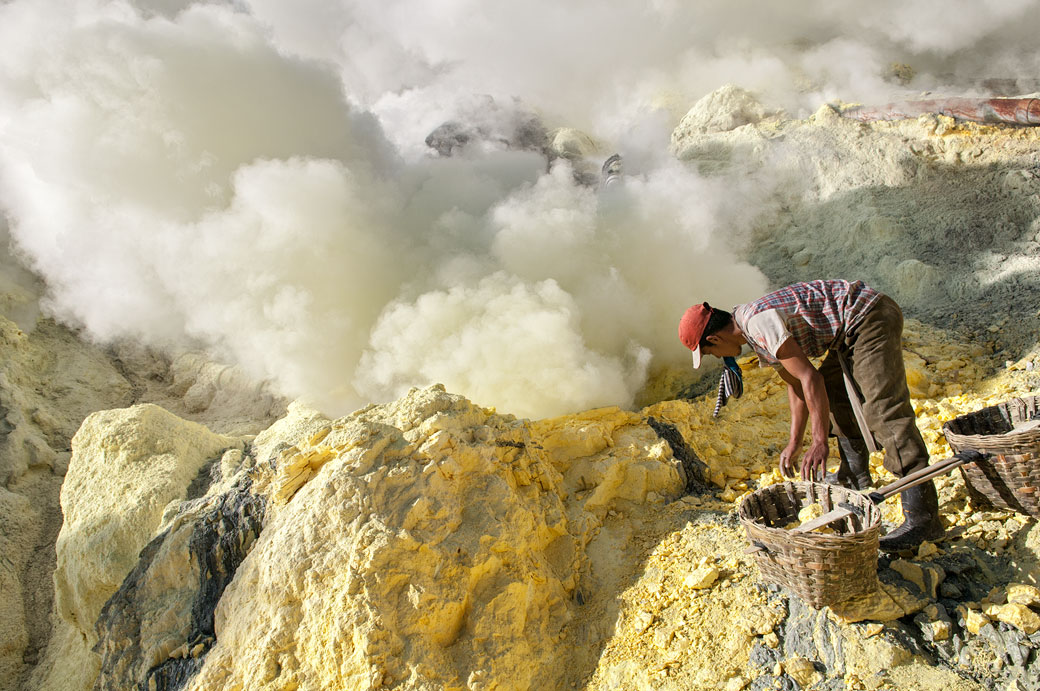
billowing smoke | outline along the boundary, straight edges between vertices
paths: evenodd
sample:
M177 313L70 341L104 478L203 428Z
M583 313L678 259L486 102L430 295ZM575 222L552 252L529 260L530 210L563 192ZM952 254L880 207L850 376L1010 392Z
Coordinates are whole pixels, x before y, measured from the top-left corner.
M518 415L549 415L604 404L630 404L653 366L686 361L674 331L679 314L695 299L730 305L766 289L763 275L737 258L739 222L762 194L699 177L667 156L669 130L696 99L725 83L734 83L797 115L830 99L877 100L961 80L965 90L997 66L1001 77L1026 81L1040 67L1027 30L1040 15L1037 2L870 3L854 9L821 0L790 2L773 9L748 1L575 3L364 1L103 2L87 0L8 0L0 8L0 197L14 254L46 282L43 308L100 341L130 337L157 346L199 344L335 414L431 381ZM547 159L548 142L535 140L562 125L586 132L596 165L614 150L626 154L624 182L603 188L577 160ZM447 122L446 146L438 156L425 137ZM518 144L519 125L546 124ZM891 78L896 62L912 63L916 71Z
M951 84L967 89L984 78L1022 79L1023 86L1035 88L1039 58L1032 37L1040 12L1036 0L883 1L851 5L820 0L794 0L770 7L754 0L639 0L605 4L588 0L518 4L502 0L456 0L441 2L341 0L334 6L320 0L289 4L275 0L249 0L251 11L271 26L277 41L289 52L333 63L352 98L393 121L391 136L406 132L405 146L420 140L429 126L438 124L463 91L519 97L564 123L619 138L651 106L685 109L695 100L725 83L735 83L796 114L810 112L827 100L868 101L893 96L892 64L909 63L916 72L905 88L912 94Z

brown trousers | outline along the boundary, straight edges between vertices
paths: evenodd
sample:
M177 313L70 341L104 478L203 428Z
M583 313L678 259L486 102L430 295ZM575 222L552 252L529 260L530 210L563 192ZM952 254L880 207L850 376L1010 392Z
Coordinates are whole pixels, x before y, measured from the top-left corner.
M882 295L854 329L844 335L838 346L846 358L853 378L862 396L862 409L869 429L885 452L884 467L899 478L928 465L929 456L926 445L918 428L910 399L902 353L903 315L898 305L888 296ZM829 351L818 369L824 379L830 406L832 433L849 438L862 438L849 400L837 354Z

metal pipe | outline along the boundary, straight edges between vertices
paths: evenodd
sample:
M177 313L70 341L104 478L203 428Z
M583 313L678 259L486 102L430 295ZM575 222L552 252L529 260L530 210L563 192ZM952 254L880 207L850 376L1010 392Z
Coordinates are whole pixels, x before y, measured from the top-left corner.
M863 121L892 120L915 118L924 114L941 114L961 120L989 123L1000 123L1035 126L1040 124L1040 99L1032 98L995 98L983 99L961 98L940 99L891 103L878 107L854 107L842 112L843 116Z

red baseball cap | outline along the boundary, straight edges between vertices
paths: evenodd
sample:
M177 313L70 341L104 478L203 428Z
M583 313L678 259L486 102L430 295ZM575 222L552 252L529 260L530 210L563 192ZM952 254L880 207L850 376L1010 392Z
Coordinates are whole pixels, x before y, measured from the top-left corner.
M704 330L713 310L706 301L699 305L695 305L686 310L679 323L678 333L682 343L692 351L693 366L698 369L701 361L700 343Z

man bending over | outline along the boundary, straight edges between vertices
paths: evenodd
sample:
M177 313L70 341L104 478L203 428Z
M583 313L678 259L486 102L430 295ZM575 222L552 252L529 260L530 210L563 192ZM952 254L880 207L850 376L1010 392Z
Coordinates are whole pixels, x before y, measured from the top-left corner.
M679 339L692 351L694 367L699 367L702 354L735 358L746 343L757 353L761 366L772 366L786 383L791 417L789 442L780 455L780 471L792 476L807 422L810 429L810 443L800 462L800 476L810 481L824 475L831 429L838 436L841 461L836 481L857 490L870 486L869 450L884 447L884 467L899 478L928 466L929 456L912 408L902 355L903 313L892 299L858 281L820 280L790 285L727 312L703 303L689 308L679 322ZM904 523L880 539L880 548L891 553L912 548L927 540L936 540L944 534L935 487L930 481L901 492ZM826 355L817 369L808 359Z

